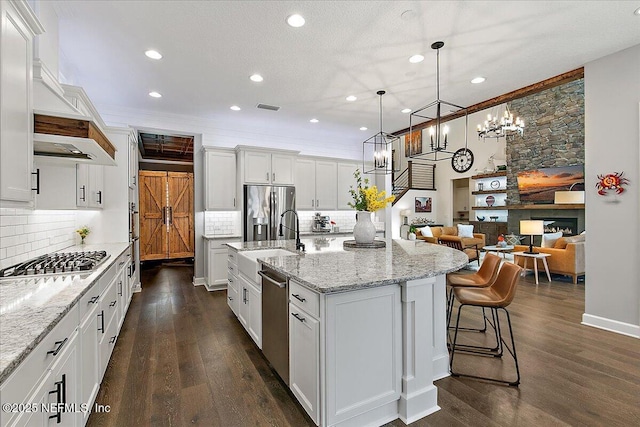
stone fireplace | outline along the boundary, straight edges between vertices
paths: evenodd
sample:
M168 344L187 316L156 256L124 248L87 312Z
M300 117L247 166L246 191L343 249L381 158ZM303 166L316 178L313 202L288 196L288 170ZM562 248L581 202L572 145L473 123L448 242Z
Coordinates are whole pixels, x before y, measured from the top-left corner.
M531 220L543 220L545 224L544 231L546 233L555 233L559 231L563 232L563 236L571 236L579 234L578 227L578 218L568 218L564 217L554 218L532 217Z

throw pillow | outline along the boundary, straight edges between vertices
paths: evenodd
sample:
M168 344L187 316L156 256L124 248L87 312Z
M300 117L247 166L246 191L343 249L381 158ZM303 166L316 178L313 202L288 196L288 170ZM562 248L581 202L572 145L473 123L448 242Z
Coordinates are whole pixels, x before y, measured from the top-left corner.
M467 225L459 224L457 225L458 229L458 237L465 238L473 238L473 225Z
M553 248L556 249L566 249L567 245L567 240L563 237L561 237L554 243Z
M585 235L583 234L579 235L578 235L565 238L565 239L567 243L572 243L585 242Z
M430 227L428 226L426 226L424 227L416 229L419 231L422 236L427 237L434 237Z
M543 234L542 239L541 247L544 248L553 248L556 241L561 238L563 234L562 231L558 231L560 232L552 233L547 233Z

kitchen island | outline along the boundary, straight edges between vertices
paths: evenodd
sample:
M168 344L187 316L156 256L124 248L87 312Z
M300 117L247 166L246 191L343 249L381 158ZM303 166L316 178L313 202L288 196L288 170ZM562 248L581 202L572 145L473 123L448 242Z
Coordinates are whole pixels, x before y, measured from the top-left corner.
M389 240L383 249L343 249L342 244L348 237L330 239L302 239L308 250L295 256L278 256L258 258L259 262L289 279L289 344L290 376L289 387L315 423L321 426L381 425L398 418L408 424L438 410L437 391L433 381L449 375L445 317L445 274L460 269L469 262L463 252L424 242ZM281 248L295 253L295 241L229 243L229 259L241 258L242 252Z

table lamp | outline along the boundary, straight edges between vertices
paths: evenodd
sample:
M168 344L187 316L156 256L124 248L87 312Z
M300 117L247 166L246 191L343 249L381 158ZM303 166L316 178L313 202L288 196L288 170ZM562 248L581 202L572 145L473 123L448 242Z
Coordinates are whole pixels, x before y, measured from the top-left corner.
M529 235L530 239L529 251L525 251L525 253L530 254L534 254L533 247L533 235L544 235L544 221L540 220L520 220L520 234Z

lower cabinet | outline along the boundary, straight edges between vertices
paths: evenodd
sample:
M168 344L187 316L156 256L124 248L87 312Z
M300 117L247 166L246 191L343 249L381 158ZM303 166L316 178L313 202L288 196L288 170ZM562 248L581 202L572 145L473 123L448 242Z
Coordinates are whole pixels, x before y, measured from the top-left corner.
M234 274L228 274L227 298L227 302L233 313L237 316L239 315L239 301L240 303L238 288L239 284L238 283L239 279Z
M209 241L208 255L206 265L206 272L207 290L215 290L224 289L227 285L228 279L227 275L228 269L228 250L227 243L238 242L240 239L215 239Z
M315 423L319 423L319 407L320 395L319 378L320 368L319 364L320 346L320 321L291 302L289 306L289 337L290 365L289 369L290 377L290 389Z
M37 406L37 411L16 413L1 413L0 426L85 426L113 349L126 311L120 307L128 307L131 294L128 284L127 251L117 259L31 352L0 386L0 399L2 404L11 403Z
M262 349L262 296L261 287L241 275L238 278L238 287L237 291L239 297L237 315L241 323L259 348Z

